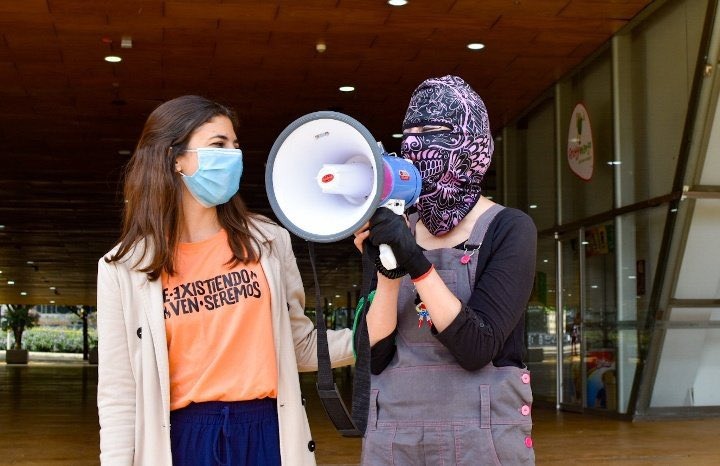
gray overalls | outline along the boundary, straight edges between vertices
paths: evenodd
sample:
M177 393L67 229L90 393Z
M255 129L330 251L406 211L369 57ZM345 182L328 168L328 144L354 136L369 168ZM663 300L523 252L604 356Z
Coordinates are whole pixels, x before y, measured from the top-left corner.
M412 281L406 276L403 280L398 301L398 322L395 354L391 362L380 375L372 376L370 406L361 464L366 466L385 465L405 466L468 465L534 465L534 453L531 435L532 422L530 413L532 401L529 371L515 367L495 367L491 363L479 370L471 372L462 368L447 349L431 334L429 324L421 319L416 308L416 294ZM447 286L465 304L468 300L475 285L476 259L462 265L461 259L466 253L460 249L446 248L425 252ZM479 218L466 244L480 245L489 224L502 206L495 205Z

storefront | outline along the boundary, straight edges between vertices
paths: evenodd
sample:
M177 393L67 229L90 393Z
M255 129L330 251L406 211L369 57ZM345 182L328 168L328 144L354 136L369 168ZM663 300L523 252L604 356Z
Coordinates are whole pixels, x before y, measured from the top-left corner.
M677 173L682 163L689 111L697 83L694 78L706 28L710 27L708 1L662 2L615 37L606 49L581 66L575 74L562 78L549 93L521 118L496 135L496 162L500 202L526 211L534 219L539 232L536 283L527 314L528 364L533 373L535 400L556 405L561 409L632 414L638 410L637 399L645 393L647 407L659 401L659 392L652 390L656 374L638 370L648 363L658 310L656 271L665 271L669 218L685 207L677 185ZM654 351L659 359L663 342ZM711 322L706 328L717 334Z

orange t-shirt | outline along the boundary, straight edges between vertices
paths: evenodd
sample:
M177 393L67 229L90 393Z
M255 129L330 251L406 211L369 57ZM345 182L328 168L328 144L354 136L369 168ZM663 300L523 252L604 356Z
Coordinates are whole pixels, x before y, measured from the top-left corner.
M232 256L225 229L210 238L199 242L179 244L176 259L176 275L162 275L165 322L169 357L171 410L182 408L192 402L217 401L236 401L266 398L276 398L278 379L271 319L270 293L264 272L259 262L232 267L225 265Z

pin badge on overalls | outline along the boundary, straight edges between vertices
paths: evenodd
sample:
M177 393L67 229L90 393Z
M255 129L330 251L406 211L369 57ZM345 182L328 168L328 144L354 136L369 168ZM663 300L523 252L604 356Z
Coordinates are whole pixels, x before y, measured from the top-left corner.
M471 258L474 254L480 247L482 245L479 245L470 250L468 250L468 245L466 244L462 247L464 247L464 253L460 260L460 263L464 265L468 264L470 262Z
M427 309L424 303L420 299L419 294L416 294L415 304L416 304L415 308L418 316L418 328L422 328L424 321L427 321L429 328L432 324L431 318Z

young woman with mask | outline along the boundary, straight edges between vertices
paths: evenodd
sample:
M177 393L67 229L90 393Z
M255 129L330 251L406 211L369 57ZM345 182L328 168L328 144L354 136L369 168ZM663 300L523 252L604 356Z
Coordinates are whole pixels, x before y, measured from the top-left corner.
M183 96L162 104L149 116L125 175L123 228L118 245L98 262L98 305L100 458L103 465L315 465L314 449L299 387L298 372L317 370L315 325L304 314L304 291L287 231L266 218L249 212L238 193L243 165L235 131L236 118L230 109L199 96ZM331 358L335 366L353 363L350 331L327 331Z
M379 244L390 244L400 268L389 272L379 265L375 293L367 313L367 326L371 351L371 391L369 417L362 450L362 465L510 465L533 464L530 375L522 361L524 350L524 312L533 285L536 248L536 229L531 219L521 211L500 206L481 194L482 180L491 161L493 145L486 108L480 97L459 77L449 76L425 80L413 93L404 121L401 155L414 163L422 176L422 189L416 212L407 219L381 207L370 220L369 227L356 233L355 244L375 261Z

